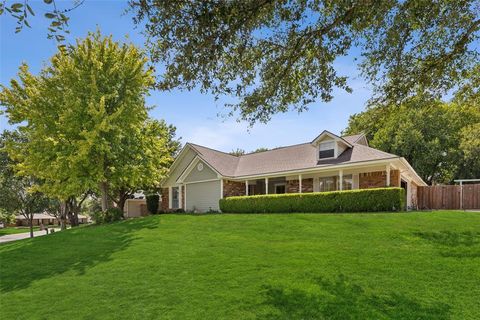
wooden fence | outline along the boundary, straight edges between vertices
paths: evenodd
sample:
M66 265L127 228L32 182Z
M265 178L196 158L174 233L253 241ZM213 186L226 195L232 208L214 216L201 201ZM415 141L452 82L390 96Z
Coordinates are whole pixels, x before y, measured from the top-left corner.
M464 184L463 186L457 185L442 185L434 186L418 187L417 195L418 199L417 203L419 209L480 209L480 184Z

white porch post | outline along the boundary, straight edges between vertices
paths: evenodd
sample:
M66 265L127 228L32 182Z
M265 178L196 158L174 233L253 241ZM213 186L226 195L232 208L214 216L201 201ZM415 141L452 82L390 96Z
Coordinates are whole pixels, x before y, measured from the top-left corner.
M265 194L268 194L268 180L270 179L266 178L265 179Z
M339 190L342 191L343 189L343 170L339 170Z
M299 179L299 193L302 193L302 176L300 173L298 177Z
M390 185L390 164L387 164L386 169L386 187L389 187Z
M249 195L248 186L248 180L246 180L245 183L245 195L248 196Z
M181 208L182 208L183 203L182 198L182 187L181 183L178 187L178 207Z

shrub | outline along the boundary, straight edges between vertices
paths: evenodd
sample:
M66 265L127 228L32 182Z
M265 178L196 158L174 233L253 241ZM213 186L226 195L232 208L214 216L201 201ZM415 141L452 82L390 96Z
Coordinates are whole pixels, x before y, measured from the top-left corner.
M147 210L148 210L150 214L157 214L159 209L159 202L160 198L158 194L150 194L146 196L146 200Z
M91 216L95 223L98 224L108 223L121 220L125 217L124 216L123 211L118 208L110 208L103 212L99 211L95 212Z
M230 197L220 200L220 208L222 212L229 213L291 213L295 212L299 213L346 212L367 212L390 211L403 211L405 204L403 188L377 188L375 189L368 189L314 193L306 193L265 195Z

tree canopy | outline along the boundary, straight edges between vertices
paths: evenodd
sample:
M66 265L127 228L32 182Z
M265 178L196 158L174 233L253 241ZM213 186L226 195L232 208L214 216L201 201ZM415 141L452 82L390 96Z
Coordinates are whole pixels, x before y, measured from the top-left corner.
M232 112L238 111L241 118L251 123L268 121L273 114L291 109L303 111L315 100L330 101L336 88L351 92L347 77L340 73L335 63L342 57L354 52L362 59L359 64L361 74L375 89L374 101L398 104L420 92L439 99L451 89L461 89L467 83L476 79L468 72L479 67L479 54L480 4L479 0L441 1L396 0L390 1L328 1L288 0L180 1L131 0L129 4L136 15L135 22L146 26L147 46L154 62L165 63L166 67L157 87L162 89L199 87L203 92L211 92L217 96L230 95L238 98L238 103L230 104Z
M148 119L145 98L154 81L153 72L146 64L147 60L143 52L131 44L121 44L96 32L54 55L49 64L37 76L30 73L26 64L20 67L19 80L12 80L10 88L1 86L0 100L11 123L17 124L18 128L26 137L25 142L12 144L7 150L18 163L16 168L20 174L34 176L42 180L41 191L63 200L91 191L100 192L106 210L108 189L128 187L133 185L158 184L165 173L166 168L172 162L178 143L172 141L176 130L162 122Z
M468 103L446 103L439 101L433 101L420 97L415 97L399 106L377 106L368 108L364 112L351 116L345 134L364 132L368 137L370 146L405 157L427 183L450 183L453 179L466 178L476 178L480 176L480 142L479 138L480 108L472 101Z

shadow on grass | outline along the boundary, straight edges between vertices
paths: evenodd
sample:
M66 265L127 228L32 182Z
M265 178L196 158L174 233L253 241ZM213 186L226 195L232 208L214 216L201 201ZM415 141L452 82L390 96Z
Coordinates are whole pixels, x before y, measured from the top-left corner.
M111 254L126 249L136 238L135 231L147 228L152 229L158 227L157 221L149 218L142 218L108 225L92 226L64 231L47 236L26 240L17 241L0 246L0 290L4 292L14 291L28 287L34 281L44 279L72 270L82 275L86 270L100 263L111 260Z
M415 232L414 235L434 245L439 249L440 255L444 257L467 258L480 258L480 233L469 231L462 232L442 231L436 232Z
M342 275L333 281L319 278L314 281L318 290L308 291L270 286L264 286L266 300L265 303L271 311L262 318L266 320L275 319L336 319L340 320L357 319L412 319L425 320L430 319L440 320L449 318L450 306L438 303L431 305L424 305L419 301L397 293L379 296L366 292L361 286L352 283Z

